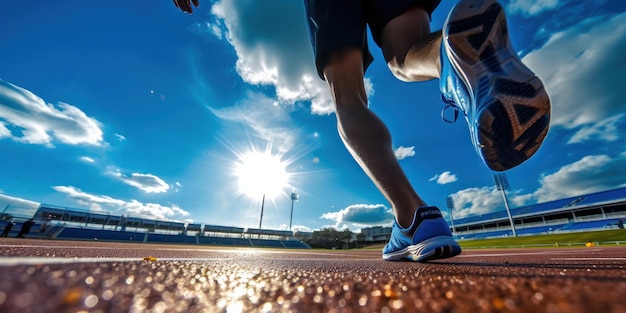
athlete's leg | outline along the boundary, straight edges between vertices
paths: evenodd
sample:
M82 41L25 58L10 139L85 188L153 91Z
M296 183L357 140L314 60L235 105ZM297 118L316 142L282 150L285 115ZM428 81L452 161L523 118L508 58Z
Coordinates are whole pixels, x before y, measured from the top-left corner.
M426 205L413 189L393 153L390 134L384 123L368 108L367 97L363 80L364 74L362 50L358 49L350 49L333 54L324 68L323 73L332 93L336 107L337 124L339 133L348 150L391 204L398 223L402 226L407 227L411 225L416 208Z
M498 171L504 171L520 164L532 156L540 147L549 129L550 111L550 100L539 78L522 63L510 42L503 7L495 0L461 0L451 11L442 31L430 33L428 11L418 7L407 10L386 24L380 33L382 50L391 70L399 79L406 81L419 81L443 76L440 85L445 102L463 113L468 124L471 138L476 150L489 168ZM442 43L444 32L446 40Z
M420 7L415 7L406 11L402 14L392 20L383 28L381 36L381 47L386 61L391 71L398 79L411 82L428 80L440 77L440 59L441 31L431 33L430 28L430 18L428 12L424 9Z

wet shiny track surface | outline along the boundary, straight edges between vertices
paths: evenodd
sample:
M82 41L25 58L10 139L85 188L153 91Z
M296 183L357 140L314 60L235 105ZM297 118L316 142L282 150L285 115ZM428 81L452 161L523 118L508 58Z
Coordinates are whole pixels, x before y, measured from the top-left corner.
M459 256L426 264L382 261L379 250L343 251L242 249L209 247L57 241L1 238L0 247L0 312L535 312L614 312L626 312L626 247L610 247L490 250L466 250Z

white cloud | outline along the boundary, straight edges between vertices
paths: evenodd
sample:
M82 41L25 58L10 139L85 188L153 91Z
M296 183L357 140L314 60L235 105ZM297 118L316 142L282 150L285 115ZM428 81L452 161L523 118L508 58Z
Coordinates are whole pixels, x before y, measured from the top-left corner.
M566 30L553 34L543 47L530 53L524 58L524 62L536 71L537 75L542 78L553 103L552 118L552 125L572 129L583 127L569 142L578 142L588 139L610 139L620 137L617 129L612 127L612 119L622 115L626 110L626 88L623 88L623 55L618 51L626 51L626 12L613 17L598 17L585 20Z
M130 176L125 175L119 172L115 172L113 175L125 183L131 186L138 188L143 191L147 193L160 193L167 192L170 186L162 179L155 175L151 174L132 173Z
M456 176L449 171L445 171L445 172L436 175L429 179L429 181L436 181L438 184L443 185L450 183L455 182L458 180Z
M538 190L534 192L533 197L539 202L543 202L602 191L616 188L626 186L626 153L623 153L613 158L607 155L594 155L586 156L575 162L564 166L554 173L543 175L540 179L541 186Z
M366 94L368 97L372 97L375 93L375 91L374 86L372 80L366 77L365 79L364 77L364 85L366 93Z
M80 156L80 160L84 162L92 164L95 163L95 160L91 158L86 156L82 156L81 158Z
M593 125L581 127L569 140L567 144L579 143L594 139L604 141L612 142L618 140L621 136L621 132L618 125L624 118L626 114L620 114L603 120Z
M512 0L509 5L507 11L514 12L519 12L524 15L533 15L557 8L560 5L559 0Z
M78 108L69 104L61 102L55 105L49 103L27 90L0 79L0 138L9 137L18 142L33 144L40 144L52 147L55 140L65 144L74 145L82 144L95 145L104 145L100 121L88 116Z
M461 190L451 195L451 196L454 201L455 208L453 212L453 218L456 219L472 216L481 215L502 209L504 209L503 199L501 194L494 186L485 186L487 187L475 188L470 188L463 190Z
M94 195L86 193L77 188L70 186L52 186L54 190L65 194L82 205L94 210L102 210L101 205L114 206L122 206L125 202L122 200L112 198L108 196L100 195Z
M437 183L442 185L450 183L457 181L457 177L449 171L446 171L439 175L439 176L437 180Z
M415 155L414 146L409 147L405 147L401 146L394 150L394 154L396 158L396 159L401 160L406 159L404 158L410 157Z
M115 133L117 134L113 134L118 138L119 141L125 141L126 139L126 137L122 135Z
M73 186L54 186L53 189L64 194L81 205L88 207L90 210L114 212L143 218L158 219L165 219L172 220L190 216L189 212L182 209L175 205L168 206L152 203L144 203L134 200L126 201L103 195L95 195L87 193Z
M302 225L292 225L292 231L309 232L313 231L312 230L312 229L306 226Z
M319 79L315 65L302 1L281 0L247 1L222 0L214 5L211 11L217 21L208 27L211 34L224 35L234 48L237 55L236 69L243 80L251 84L274 86L278 98L281 102L292 103L301 100L311 100L312 112L318 114L328 114L334 111L331 97L325 82ZM221 27L222 31L216 31L215 27Z
M351 223L357 225L377 225L390 223L394 220L394 216L391 210L381 204L372 205L368 204L354 204L336 212L328 212L323 214L320 218L331 220L336 222L336 228L343 223Z
M189 216L190 214L176 205L166 206L160 204L152 203L143 203L136 200L132 200L128 202L125 202L124 209L127 215L136 215L144 217L149 217L159 219L167 219L185 217ZM186 219L187 222L192 222L192 220Z
M506 190L507 197L512 208L523 206L532 203L540 203L613 189L626 186L626 151L614 157L606 155L594 155L586 156L575 162L565 165L555 172L542 175L539 188L531 193L523 193L519 190ZM505 209L501 192L491 185L479 188L471 188L459 191L451 195L455 205L454 215L455 219L484 214Z
M7 128L6 124L1 121L0 122L0 139L5 138L9 138L13 135L11 135L11 131Z

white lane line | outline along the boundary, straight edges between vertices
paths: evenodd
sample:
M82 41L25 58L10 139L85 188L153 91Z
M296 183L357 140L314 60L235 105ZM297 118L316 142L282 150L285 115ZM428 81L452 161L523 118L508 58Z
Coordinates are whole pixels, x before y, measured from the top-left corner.
M0 247L23 248L48 248L71 249L92 249L115 250L134 250L141 248L148 250L185 251L219 251L230 252L234 251L239 252L252 252L271 253L275 252L294 253L307 253L306 251L298 250L297 249L291 250L283 248L253 247L242 247L234 246L230 247L205 245L197 245L189 247L179 246L175 248L166 248L162 247L163 243L156 244L152 243L147 244L141 243L130 243L135 245L131 247L117 246L110 247L93 245L95 246L76 246L54 245L28 245L6 244L0 244Z
M75 246L53 245L14 245L0 244L0 247L23 248L38 248L45 249L49 248L58 249L79 249L102 250L135 250L139 249L165 251L194 251L199 252L204 251L231 252L258 253L284 252L280 250L264 250L264 248L246 247L233 247L229 249L225 249L212 246L198 246L198 248L188 248L184 247L176 248L167 248L152 246L149 244L144 245L142 244L136 244L139 246L127 247L117 247L95 246ZM299 253L296 251L285 251L285 253Z
M0 257L0 266L34 265L61 264L93 263L120 262L134 262L143 261L143 258L119 258L104 257L100 258L82 257L74 257L70 258L60 257ZM233 260L229 258L156 258L156 261L218 261Z
M24 248L48 248L71 249L92 249L115 250L128 250L132 249L133 250L138 248L136 247L116 247L94 246L74 246L52 245L10 245L4 244L6 245L0 245L0 247ZM186 250L184 249L173 249L176 250Z
M593 257L581 257L579 258L551 258L551 260L560 260L579 261L625 261L626 263L626 258L609 257L605 258Z
M0 260L0 266L32 265L45 264L57 264L80 263L110 262L119 262L140 261L143 259L137 258L74 258L52 257L2 257Z
M517 256L538 255L552 255L575 254L579 254L582 250L550 250L531 252L524 252L508 253L503 248L502 253L479 253L475 254L468 252L467 254L463 253L456 257L489 257L512 256ZM601 251L603 250L599 248L592 249L584 248L585 253Z
M135 250L139 247L148 250L152 249L157 250L172 250L183 251L187 250L194 251L201 251L204 249L184 248L163 248L154 246L146 245L137 244L137 246L130 247L114 246L116 247L98 246L82 246L48 245L11 245L3 244L5 245L0 245L0 247L26 248L48 248L71 249L92 249L115 250ZM236 251L236 247L232 250L222 250L225 251ZM216 249L215 250L211 249L211 251L223 251Z
M130 247L117 247L95 246L74 246L52 245L4 245L0 244L0 247L12 247L46 249L78 249L101 250L135 250L140 249L158 251L182 251L205 252L214 252L243 255L260 254L281 254L308 255L312 254L318 256L344 256L348 259L352 258L353 254L340 252L334 253L321 253L318 251L308 251L281 249L246 247L235 247L224 249L220 247L204 246L197 248L166 248L147 245Z

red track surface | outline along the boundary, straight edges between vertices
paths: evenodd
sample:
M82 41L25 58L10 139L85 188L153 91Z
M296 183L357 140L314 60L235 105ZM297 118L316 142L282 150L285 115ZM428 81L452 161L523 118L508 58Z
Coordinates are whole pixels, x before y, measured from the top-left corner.
M467 250L457 257L424 264L408 262L382 262L380 251L265 250L209 247L36 240L2 238L0 245L0 312L348 312L595 312L626 312L626 247L555 248L543 249Z

